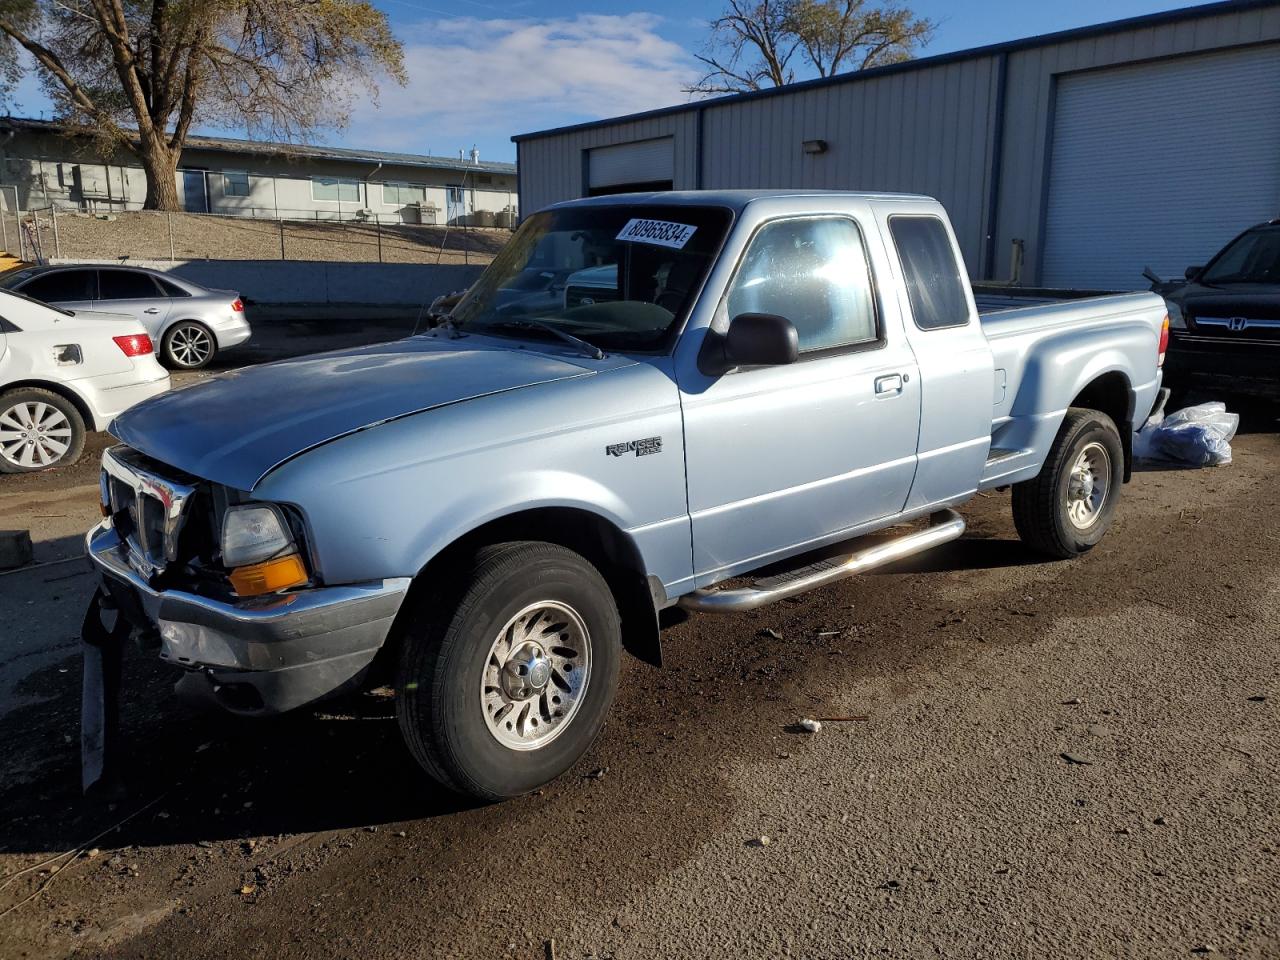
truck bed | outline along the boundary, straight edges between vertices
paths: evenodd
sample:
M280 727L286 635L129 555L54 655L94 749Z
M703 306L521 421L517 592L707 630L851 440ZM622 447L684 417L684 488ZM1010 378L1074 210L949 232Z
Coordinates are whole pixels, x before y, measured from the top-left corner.
M1164 314L1163 300L1152 294L1140 292L1061 301L1046 297L996 298L985 295L978 311L995 362L992 416L992 450L982 484L983 488L1021 480L1038 472L1065 409L1052 409L1075 395L1081 386L1110 372L1147 369ZM1127 383L1131 417L1144 417L1158 388L1158 377L1148 383Z

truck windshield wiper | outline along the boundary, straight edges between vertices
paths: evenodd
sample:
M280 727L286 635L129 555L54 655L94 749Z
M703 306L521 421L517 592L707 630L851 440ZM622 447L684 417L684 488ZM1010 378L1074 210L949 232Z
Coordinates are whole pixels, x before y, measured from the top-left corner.
M550 324L535 319L508 319L485 325L494 328L507 328L527 330L538 330L549 333L559 339L576 347L587 356L597 360L604 359L606 355L602 349L588 341L568 333Z

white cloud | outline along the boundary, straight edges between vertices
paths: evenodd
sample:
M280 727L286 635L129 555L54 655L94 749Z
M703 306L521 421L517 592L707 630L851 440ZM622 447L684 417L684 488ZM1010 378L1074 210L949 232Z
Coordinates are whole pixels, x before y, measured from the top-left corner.
M570 18L532 19L458 18L424 22L402 31L409 81L405 88L383 82L376 110L366 101L356 102L343 141L376 148L414 150L445 154L476 141L493 143L515 134L555 125L646 110L686 101L682 88L698 76L693 60L686 50L656 33L661 18L645 12L622 15L585 14Z

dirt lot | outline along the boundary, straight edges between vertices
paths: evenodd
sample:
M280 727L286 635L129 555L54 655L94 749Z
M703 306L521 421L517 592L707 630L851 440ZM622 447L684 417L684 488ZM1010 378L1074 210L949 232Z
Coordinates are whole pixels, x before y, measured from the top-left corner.
M178 259L270 259L406 263L487 264L512 234L506 229L356 223L295 220L277 221L222 216L140 211L116 213L108 220L81 213L60 213L57 219L59 256L82 259L127 257L131 259L170 259L170 220L173 228L173 255ZM40 215L40 231L46 257L56 255L49 215ZM282 257L281 232L285 243Z
M1280 450L1273 423L1261 419L1235 442L1236 463L1216 470L1140 473L1126 490L1115 528L1092 555L1072 563L1039 563L1014 540L1007 494L979 498L964 511L971 525L967 538L918 561L749 615L691 618L664 631L665 670L628 663L607 731L574 772L535 795L495 807L470 807L440 793L415 771L397 736L391 700L374 694L275 722L240 723L193 714L171 696L171 674L136 654L127 664L125 715L132 795L113 809L86 810L77 795L78 623L92 584L77 561L0 577L0 908L0 957L225 957L891 957L1280 956L1280 508ZM0 525L32 524L43 556L74 553L95 511L91 466L0 484ZM798 717L865 717L827 723L817 735L790 732ZM86 853L19 876L15 872L81 845Z

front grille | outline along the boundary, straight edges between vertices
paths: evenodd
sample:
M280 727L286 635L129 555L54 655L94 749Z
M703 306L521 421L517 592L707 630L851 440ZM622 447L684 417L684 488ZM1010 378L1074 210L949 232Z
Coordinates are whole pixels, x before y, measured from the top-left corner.
M190 501L196 491L194 478L157 471L158 465L125 445L108 448L103 455L103 490L115 530L127 548L129 562L141 575L150 580L163 572L169 564L178 558L179 539Z
M1202 336L1249 342L1280 343L1280 319L1236 316L1208 316L1191 314L1189 318L1191 331Z

